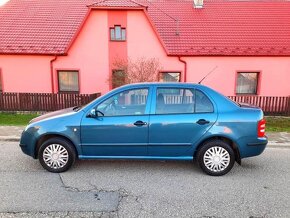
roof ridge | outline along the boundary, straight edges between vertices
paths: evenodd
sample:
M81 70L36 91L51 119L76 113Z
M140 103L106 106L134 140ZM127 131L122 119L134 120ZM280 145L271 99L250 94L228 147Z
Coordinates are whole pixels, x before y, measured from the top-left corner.
M101 4L104 3L104 5L107 1L108 3L113 2L118 2L114 0L100 0L96 2L89 5L88 4L89 8L91 6L96 6L96 7ZM133 0L121 0L128 3L132 3L139 7L147 7L147 6L137 2ZM120 6L109 6L112 7L122 7Z

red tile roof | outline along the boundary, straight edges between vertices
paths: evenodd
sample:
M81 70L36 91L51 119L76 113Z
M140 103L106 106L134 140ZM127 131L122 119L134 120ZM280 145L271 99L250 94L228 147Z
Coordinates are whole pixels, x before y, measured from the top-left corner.
M93 2L89 0L28 0L11 0L0 8L0 53L24 54L64 54L67 48L80 26L88 11L87 3L88 4Z
M193 1L175 0L161 1L152 1L148 8L149 14L155 25L170 55L254 55L290 55L290 1L282 0L263 0L249 0L245 1L237 0L204 0L204 7L200 9L193 8Z
M206 55L261 56L290 56L290 0L249 0L245 1L237 0L204 0L204 7L200 9L193 8L193 0L103 0L99 1L89 0L29 0L24 1L16 0L11 0L5 5L0 8L0 54L66 54L71 43L81 26L88 12L88 5L101 8L106 7L110 8L119 7L144 7L156 29L169 55L191 56Z

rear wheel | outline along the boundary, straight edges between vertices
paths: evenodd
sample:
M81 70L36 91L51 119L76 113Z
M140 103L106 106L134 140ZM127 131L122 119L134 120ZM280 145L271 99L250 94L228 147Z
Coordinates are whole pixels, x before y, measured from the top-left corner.
M233 166L235 161L235 157L234 152L230 145L225 142L221 140L213 140L206 142L199 150L197 154L197 160L200 167L206 174L213 176L221 176L226 174L231 170Z
M40 147L38 154L38 157L41 164L45 169L51 172L57 173L64 172L70 168L73 164L76 158L76 153L74 148L72 144L68 141L64 139L60 138L51 138L43 143Z

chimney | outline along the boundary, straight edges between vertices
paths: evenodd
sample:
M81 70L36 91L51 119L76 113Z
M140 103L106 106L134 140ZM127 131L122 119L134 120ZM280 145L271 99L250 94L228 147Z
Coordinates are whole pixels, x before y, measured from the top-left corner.
M203 8L203 0L194 0L194 8L199 8L197 9L202 8Z

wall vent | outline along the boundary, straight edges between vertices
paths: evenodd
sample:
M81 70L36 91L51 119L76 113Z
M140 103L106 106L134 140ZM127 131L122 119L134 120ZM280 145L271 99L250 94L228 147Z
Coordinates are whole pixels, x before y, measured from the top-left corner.
M203 0L194 0L194 8L203 8L204 2Z

